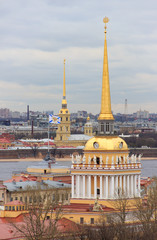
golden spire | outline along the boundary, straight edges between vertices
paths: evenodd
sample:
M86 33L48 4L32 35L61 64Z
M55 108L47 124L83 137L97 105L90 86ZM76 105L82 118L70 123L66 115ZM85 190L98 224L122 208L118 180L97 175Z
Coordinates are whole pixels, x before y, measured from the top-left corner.
M106 23L110 22L109 21L109 20L106 16L103 20L104 24L105 22L105 28L104 26L105 32L104 30L105 35L104 48L104 53L103 70L102 85L102 89L101 106L101 110L100 114L98 118L98 120L114 120L114 118L112 114L111 107L110 89L109 78L108 65L107 48L106 33L107 33L106 29L107 29Z
M66 96L66 92L65 79L65 63L66 59L64 59L64 67L63 80L63 93L62 106L66 104L67 106Z

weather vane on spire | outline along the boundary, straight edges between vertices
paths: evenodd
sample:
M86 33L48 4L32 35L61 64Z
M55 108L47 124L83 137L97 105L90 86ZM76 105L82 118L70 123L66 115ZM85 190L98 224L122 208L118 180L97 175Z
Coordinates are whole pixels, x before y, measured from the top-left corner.
M103 20L104 24L105 22L105 28L104 26L105 30L105 34L106 33L106 29L107 29L106 23L110 22L109 21L109 18L108 17L104 17Z

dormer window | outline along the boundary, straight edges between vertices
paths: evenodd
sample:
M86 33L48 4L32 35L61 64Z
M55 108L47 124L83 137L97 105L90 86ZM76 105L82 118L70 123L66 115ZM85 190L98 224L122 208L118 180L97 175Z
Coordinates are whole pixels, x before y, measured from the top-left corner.
M101 132L104 132L104 125L105 124L101 123Z
M106 132L109 132L109 122L107 122L106 125Z

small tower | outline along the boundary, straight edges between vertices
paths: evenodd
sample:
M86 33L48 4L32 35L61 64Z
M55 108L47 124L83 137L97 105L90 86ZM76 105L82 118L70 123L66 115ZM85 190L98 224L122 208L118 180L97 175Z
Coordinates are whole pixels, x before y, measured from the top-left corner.
M89 136L93 136L93 129L91 121L90 123L90 118L88 115L87 120L87 121L85 125L84 126L84 134Z
M68 109L67 108L66 92L65 75L65 58L64 61L64 66L63 83L63 94L62 103L62 107L59 112L59 117L61 118L61 122L58 126L58 128L56 132L56 136L55 141L57 143L61 142L61 143L68 140L68 138L70 135L70 114Z

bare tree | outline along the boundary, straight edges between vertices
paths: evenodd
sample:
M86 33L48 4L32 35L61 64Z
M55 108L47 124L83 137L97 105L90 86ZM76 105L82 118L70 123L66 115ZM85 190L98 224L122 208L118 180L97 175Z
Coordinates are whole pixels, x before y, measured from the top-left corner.
M143 239L157 239L157 181L155 178L154 180L151 187L150 186L149 191L147 197L143 199L136 199L136 206L137 210L134 213L135 219L139 221L141 225L141 229L143 233Z
M29 193L28 191L29 202L27 201L25 205L26 212L23 216L23 222L22 224L18 224L12 223L11 224L17 232L15 234L23 236L26 240L50 240L56 239L59 233L58 231L57 224L59 220L61 217L62 213L61 209L62 207L59 203L57 197L58 196L57 191L55 195L56 195L55 199L52 198L52 194L51 191L44 191L44 195L41 189L30 189Z

